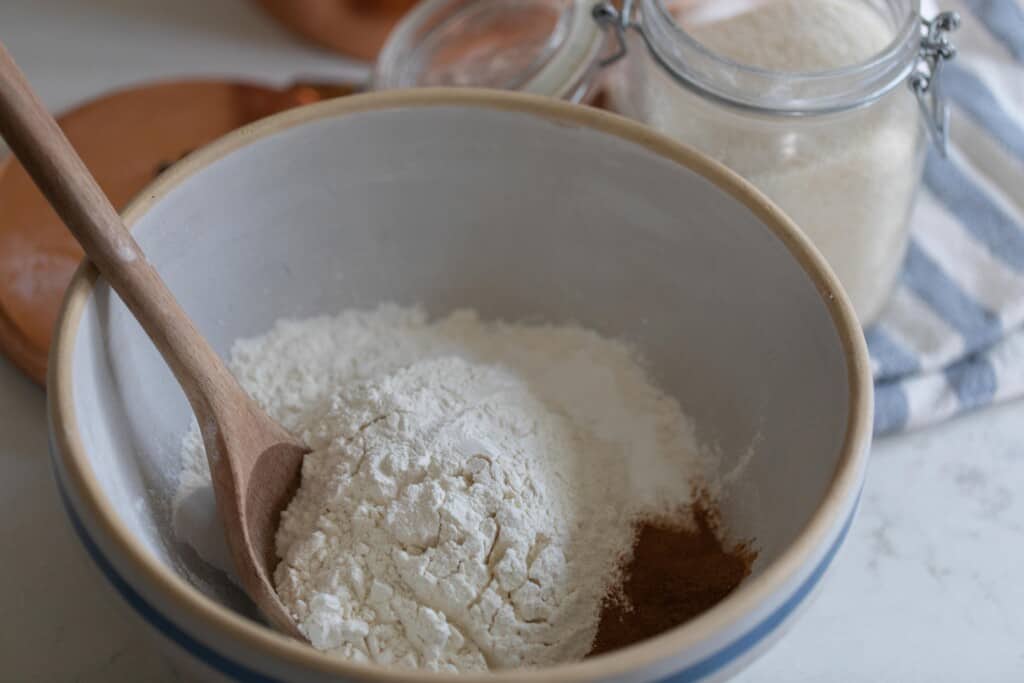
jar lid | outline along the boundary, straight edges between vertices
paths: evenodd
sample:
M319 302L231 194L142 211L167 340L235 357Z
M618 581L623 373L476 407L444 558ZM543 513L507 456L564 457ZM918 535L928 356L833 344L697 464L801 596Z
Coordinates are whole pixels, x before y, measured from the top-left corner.
M522 91L573 100L581 99L597 66L597 58L604 41L603 32L592 16L594 0L424 0L405 16L388 38L378 60L374 78L374 87L381 89L427 86L470 86Z
M849 7L877 20L879 30L890 32L886 46L865 61L813 71L773 69L735 61L706 46L691 31L695 26L707 25L772 4L761 0L737 0L713 3L676 0L635 0L626 7L636 5L639 19L633 26L641 32L652 55L665 71L679 83L706 98L747 110L776 115L797 116L832 113L861 107L877 99L907 80L919 58L921 35L921 19L917 11L917 0L900 0L884 5L892 11L884 12L871 2L851 3ZM778 26L779 36L790 35L789 27ZM757 40L756 36L745 36L749 40ZM740 33L733 39L745 37Z
M630 52L625 34L632 29L639 34L651 57L676 82L702 98L758 114L801 117L841 112L870 105L903 83L908 84L918 102L930 139L944 157L948 135L949 106L942 93L940 78L944 63L955 57L956 49L946 34L957 29L961 20L956 12L942 12L927 20L920 13L922 0L889 0L888 4L865 1L864 10L880 12L878 18L891 24L894 36L887 46L868 60L820 71L776 71L724 58L692 36L675 16L689 14L692 23L709 22L765 5L764 0L741 0L737 3L709 2L702 0L606 0L593 7L592 14L616 39L602 65L610 65ZM778 26L779 36L789 36L787 25ZM757 35L739 35L738 40L757 40Z

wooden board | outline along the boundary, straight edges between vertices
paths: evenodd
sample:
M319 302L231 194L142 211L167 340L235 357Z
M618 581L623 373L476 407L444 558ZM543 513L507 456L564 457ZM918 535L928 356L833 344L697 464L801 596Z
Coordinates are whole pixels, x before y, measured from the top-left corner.
M346 86L298 84L282 91L247 83L216 81L177 81L143 86L119 91L87 103L59 117L58 122L116 208L121 209L154 178L189 152L247 123L291 107L353 92ZM65 289L83 253L17 161L7 156L0 160L0 350L37 382L44 384L50 340Z

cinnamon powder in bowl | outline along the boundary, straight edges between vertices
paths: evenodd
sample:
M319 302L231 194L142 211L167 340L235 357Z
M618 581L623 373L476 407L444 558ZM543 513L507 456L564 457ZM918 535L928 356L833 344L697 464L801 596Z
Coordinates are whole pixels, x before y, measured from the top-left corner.
M757 554L750 543L729 544L724 541L715 507L705 495L692 506L692 523L669 520L649 521L639 525L631 556L624 568L622 584L606 599L591 656L607 653L662 634L702 614L730 594L750 573Z

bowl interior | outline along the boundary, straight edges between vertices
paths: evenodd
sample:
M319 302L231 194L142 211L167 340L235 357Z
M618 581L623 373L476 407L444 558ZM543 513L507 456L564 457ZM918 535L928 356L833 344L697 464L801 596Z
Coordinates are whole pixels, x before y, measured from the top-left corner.
M281 316L302 317L388 302L423 305L435 315L470 306L490 318L574 321L634 343L643 352L657 381L695 418L702 439L718 448L723 473L752 454L724 494L723 517L732 537L756 539L759 572L781 554L814 515L836 470L850 409L850 379L840 334L815 283L782 240L753 211L701 175L654 149L578 121L495 106L440 104L315 117L266 136L254 135L244 146L189 174L141 215L134 227L137 237L178 298L219 352L226 355L234 339L264 332ZM105 495L141 545L208 595L245 612L248 604L229 582L173 537L169 511L180 470L179 449L191 413L171 374L120 301L100 279L87 300L73 347L73 401L84 446Z

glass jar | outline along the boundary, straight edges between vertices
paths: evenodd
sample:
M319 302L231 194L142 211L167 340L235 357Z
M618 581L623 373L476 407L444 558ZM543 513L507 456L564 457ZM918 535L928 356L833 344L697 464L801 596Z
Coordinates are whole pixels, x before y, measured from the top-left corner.
M521 90L586 102L603 78L608 106L703 151L744 176L787 212L829 260L865 325L879 314L897 277L908 243L908 220L921 179L924 155L929 138L944 154L947 114L938 79L942 63L955 54L944 33L956 26L956 14L941 14L929 23L920 18L920 0L622 0L613 3L580 0L426 0L406 17L386 43L377 69L376 86L469 85Z
M470 86L522 91L578 102L586 101L594 94L600 69L599 56L605 41L602 29L594 14L595 3L591 0L424 0L398 24L385 44L378 59L373 79L373 87L379 89L426 86Z
M606 8L608 23L624 41L620 49L629 55L608 79L612 107L703 151L744 176L786 211L826 256L850 296L862 322L869 323L879 314L899 273L908 240L908 221L921 176L929 122L941 147L945 114L928 110L922 118L918 90L937 61L921 64L922 30L918 0L829 0L842 14L821 16L846 25L829 27L835 35L846 33L852 40L838 45L780 46L760 51L790 64L805 59L820 59L834 46L839 61L850 53L849 43L859 40L861 50L874 35L881 49L871 54L860 54L855 63L811 71L755 66L730 59L707 46L717 40L738 40L763 27L749 20L740 25L733 17L728 36L719 28L731 20L697 17L707 4L640 0L633 16ZM790 24L777 26L790 39L810 38L791 25L804 19L792 16ZM758 54L758 45L734 46L737 53ZM925 26L925 37L941 38L939 27ZM728 12L728 1L715 6L717 13ZM766 44L774 39L761 34Z

